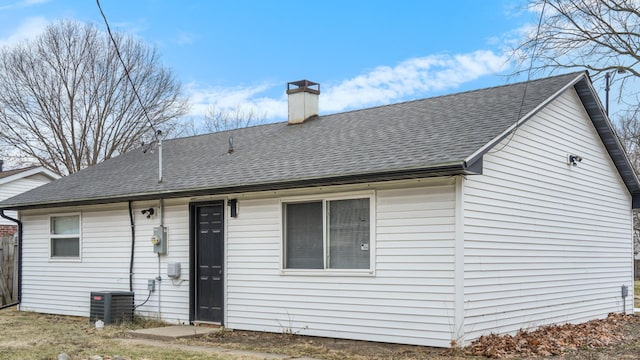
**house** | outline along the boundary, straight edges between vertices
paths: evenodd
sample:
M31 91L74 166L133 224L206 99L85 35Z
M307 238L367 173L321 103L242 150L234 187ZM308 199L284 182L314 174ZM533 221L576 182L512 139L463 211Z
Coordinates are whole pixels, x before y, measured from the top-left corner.
M137 314L176 323L217 323L227 328L445 347L453 340L461 344L488 333L509 333L548 324L583 322L615 312L633 312L632 210L640 206L640 185L586 72L579 72L492 88L329 115L318 116L319 85L306 80L288 84L289 121L162 142L151 148L134 150L0 203L0 209L18 210L23 228L23 254L20 310L88 317L91 290L134 291Z
M0 159L0 201L11 197L52 181L59 178L60 176L45 168L36 166L9 170L3 170L4 161ZM15 223L0 217L0 237L7 235L12 235L16 232L17 228ZM5 215L15 218L18 214L14 211L6 211Z

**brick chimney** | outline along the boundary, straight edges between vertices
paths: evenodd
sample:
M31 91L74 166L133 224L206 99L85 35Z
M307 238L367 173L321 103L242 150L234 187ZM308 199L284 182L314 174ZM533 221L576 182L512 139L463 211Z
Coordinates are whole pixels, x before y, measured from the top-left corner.
M299 124L313 116L317 116L319 107L318 104L318 100L320 92L320 84L305 80L299 80L301 81L290 82L287 84L288 106L288 124Z

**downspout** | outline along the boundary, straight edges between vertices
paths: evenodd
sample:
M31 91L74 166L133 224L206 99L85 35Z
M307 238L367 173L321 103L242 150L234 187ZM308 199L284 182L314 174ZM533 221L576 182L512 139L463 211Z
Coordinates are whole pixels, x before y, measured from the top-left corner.
M22 274L22 227L23 225L21 221L10 217L4 213L4 210L0 210L0 217L16 223L18 227L18 254L17 269L18 273L17 290L17 301L6 305L0 306L0 310L6 308L14 306L20 304L21 300ZM16 291L16 289L13 290Z
M451 347L467 345L465 338L465 325L464 270L464 208L465 176L455 176L455 217L454 250L454 290L453 313L453 326L451 336Z
M133 211L132 205L132 201L130 199L128 202L129 218L130 218L131 234L131 252L129 270L129 291L133 292L133 272L134 262L135 240L135 227Z

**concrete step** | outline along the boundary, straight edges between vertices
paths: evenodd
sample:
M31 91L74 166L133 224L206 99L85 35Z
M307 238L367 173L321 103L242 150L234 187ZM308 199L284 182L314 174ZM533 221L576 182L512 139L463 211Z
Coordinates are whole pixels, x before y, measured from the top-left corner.
M200 321L194 321L192 322L193 326L200 327L200 326L204 327L217 328L222 328L222 327L219 323L215 323Z
M177 326L170 326L155 328L133 330L129 330L128 334L135 338L139 338L157 340L174 340L182 338L196 337L218 332L222 330L221 328L198 326L179 325Z

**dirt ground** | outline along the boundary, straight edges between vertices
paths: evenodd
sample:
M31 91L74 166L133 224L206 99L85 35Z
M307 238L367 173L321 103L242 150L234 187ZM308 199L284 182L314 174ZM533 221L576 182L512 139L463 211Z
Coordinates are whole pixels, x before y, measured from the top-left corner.
M449 349L444 349L414 346L357 341L328 338L313 337L285 334L266 333L243 331L226 331L221 333L194 340L186 340L185 343L197 345L206 345L273 353L284 354L301 357L305 356L315 358L332 360L391 359L472 359L481 357L465 357L460 351L456 351L458 356L454 356Z
M223 331L223 332L187 342L191 344L227 347L292 355L334 360L341 359L369 359L373 360L402 359L436 359L440 360L465 359L488 359L484 356L474 356L473 347L449 349L444 349L403 345L300 336L288 334L278 334L241 331ZM529 338L523 341L527 344L513 347L520 351L506 351L501 358L520 359L564 359L568 360L587 359L592 360L625 359L640 359L640 315L631 315L613 314L608 318L579 326L549 327L530 334ZM549 356L539 356L546 352ZM498 341L493 344L504 345ZM531 350L542 349L542 351Z
M129 360L200 359L226 360L256 359L255 356L240 357L224 354L214 354L178 349L168 344L153 347L135 346L126 343L129 329L160 326L160 323L141 320L125 325L113 325L99 331L84 318L19 312L14 309L0 310L0 360L18 359L55 360L62 351L68 353L73 360L85 360L94 355L101 355L104 360L113 359L118 355ZM465 349L442 349L425 347L310 337L296 335L239 331L224 331L217 334L195 339L177 341L181 345L200 346L284 354L294 357L308 357L331 360L406 360L410 359L455 360L488 359L484 357L465 354ZM508 353L507 357L513 359L541 359L586 360L640 359L640 316L627 316L617 315L605 325L598 324L585 331L592 338L607 338L609 345L604 346L582 345L571 351L567 346L558 356L538 357L523 356L519 353ZM552 342L536 335L541 345Z

